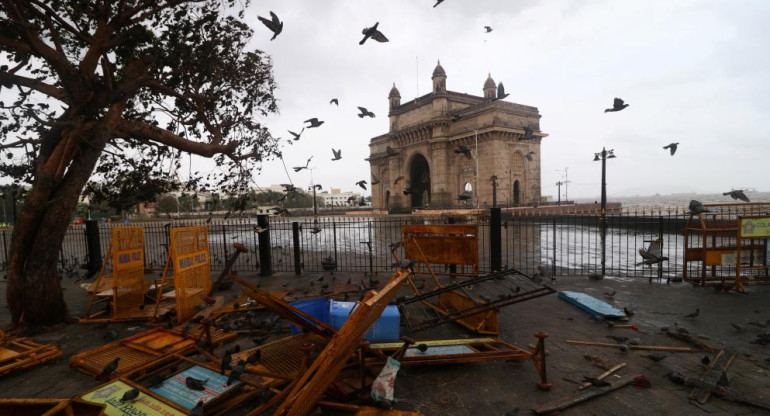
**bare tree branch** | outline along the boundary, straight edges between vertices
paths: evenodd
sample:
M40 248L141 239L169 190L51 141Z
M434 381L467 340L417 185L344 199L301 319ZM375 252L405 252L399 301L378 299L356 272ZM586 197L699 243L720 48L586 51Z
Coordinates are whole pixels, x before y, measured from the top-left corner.
M67 98L68 98L64 91L54 86L33 78L30 78L12 74L8 72L0 71L0 83L10 83L30 88L66 103Z
M238 146L238 142L233 142L223 145L219 144L194 142L183 138L164 129L141 122L124 120L117 126L117 137L131 138L143 141L172 147L182 151L206 157L211 157L217 154L224 154L231 155Z

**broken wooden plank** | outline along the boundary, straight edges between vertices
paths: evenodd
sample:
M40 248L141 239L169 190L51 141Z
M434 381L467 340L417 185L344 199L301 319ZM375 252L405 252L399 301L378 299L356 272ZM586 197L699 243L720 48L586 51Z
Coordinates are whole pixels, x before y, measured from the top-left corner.
M737 391L727 387L719 386L695 379L689 379L685 379L685 385L695 388L705 390L725 400L731 401L756 407L762 409L770 411L770 403L760 401L737 392Z
M688 347L664 346L640 345L628 345L628 348L632 350L644 350L659 351L682 352L700 352L701 350ZM596 346L607 347L620 348L620 344L614 343L600 342L576 340L565 340L569 344L577 345Z
M600 388L588 391L577 396L567 397L555 402L539 406L532 407L531 410L536 414L546 414L566 409L575 405L583 403L597 397L626 386L633 382L633 377L627 376L604 388Z
M727 363L723 366L722 371L722 372L726 372L732 364L733 363L735 358L736 358L736 354L734 352L731 357L728 359ZM697 401L701 404L705 404L707 402L711 395L711 391L707 391L704 396L700 399ZM721 377L721 372L720 375Z
M558 293L557 297L568 302L589 313L594 316L600 316L604 318L619 319L617 318L627 319L625 312L616 308L609 304L584 293L569 291L562 291Z
M606 371L597 377L595 377L599 380L602 380L611 374L620 369L628 365L624 362L616 365ZM579 390L582 390L593 385L589 382L584 382L580 384Z

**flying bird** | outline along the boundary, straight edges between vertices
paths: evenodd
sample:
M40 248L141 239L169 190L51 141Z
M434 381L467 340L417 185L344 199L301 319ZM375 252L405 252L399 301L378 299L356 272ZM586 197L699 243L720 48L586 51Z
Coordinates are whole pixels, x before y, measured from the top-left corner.
M444 1L445 0L436 0L436 2L433 7L434 8L436 7Z
M729 195L733 200L737 200L739 199L745 202L750 202L750 200L745 194L743 190L734 190L727 192L723 193L723 195Z
M306 164L305 166L295 167L293 167L294 171L297 172L298 172L304 169L307 169L309 165L309 162L312 160L313 156L311 156L311 157L307 159Z
M695 200L691 200L689 204L689 213L692 215L698 215L702 213L709 212L700 201Z
M332 150L334 157L330 160L334 161L342 159L341 158L341 149L339 150L335 150L333 147Z
M380 22L376 22L374 26L367 28L363 28L362 33L364 34L364 38L359 42L359 45L363 45L367 39L371 38L379 42L389 42L386 36L381 32L377 28Z
M287 131L293 136L293 140L297 141L298 140L299 140L302 133L304 132L305 128L304 126L300 132L301 133L295 133L291 131Z
M332 104L336 104L334 105L339 106L339 103L337 98L332 98L329 103L330 105Z
M665 149L669 149L670 151L670 155L673 156L677 150L678 142L674 142L676 143L671 143L663 147Z
M361 180L357 182L356 181L356 185L360 186L362 189L367 190L366 184L368 183L364 180Z
M662 255L662 246L663 242L662 239L657 239L650 243L649 247L645 249L644 247L640 248L638 251L643 260L642 262L636 263L637 266L644 264L650 266L654 264L660 263L668 260L668 257Z
M120 402L124 402L128 401L132 402L137 399L140 393L139 390L135 389L131 389L127 391L126 391L120 400Z
M620 111L624 109L629 106L629 104L625 104L623 100L619 98L615 98L613 104L613 108L609 109L605 109L604 112L615 112Z
M493 28L489 26L484 26L485 30L485 33L489 33L493 31Z
M310 123L310 125L306 127L308 128L315 128L320 126L325 122L323 121L319 121L317 117L316 119L315 117L304 121L306 123Z
M505 89L501 81L498 85L497 90L497 95L496 99L499 100L501 100L509 96L511 94L505 93Z
M532 156L536 153L533 151L529 151L525 156L525 157L528 161L532 161L533 160Z
M321 232L322 230L320 227L316 226L315 226L309 231L313 234L316 234Z
M190 378L189 376L185 378L185 383L188 388L194 390L199 391L203 391L205 388L205 384L207 383L208 379L202 380L191 377Z
M269 40L273 40L281 33L283 26L283 22L280 21L278 17L274 12L270 11L271 21L258 15L258 19L269 29L274 33L273 37Z
M398 182L402 180L403 178L404 180L404 176L399 176L395 179L394 184L394 185L398 184Z
M472 156L471 151L467 146L463 145L458 145L460 146L456 149L454 151L455 154L461 154L465 155L468 159L472 159Z
M533 129L530 128L525 126L524 129L525 133L523 137L523 139L527 140L531 140L535 138L533 134Z
M404 191L403 189L403 194L408 196L412 194L416 192L411 189L405 189Z
M393 147L387 146L386 151L387 155L390 156L394 156L399 154L400 153L392 148Z
M359 118L363 118L369 116L367 117L374 118L375 116L375 114L364 107L359 106L356 108L358 108L360 112L358 115Z
M372 179L370 184L372 185L376 185L380 183L379 177L378 179L375 175L372 175Z
M699 308L696 308L696 311L693 312L689 314L685 315L685 318L694 318L699 316Z

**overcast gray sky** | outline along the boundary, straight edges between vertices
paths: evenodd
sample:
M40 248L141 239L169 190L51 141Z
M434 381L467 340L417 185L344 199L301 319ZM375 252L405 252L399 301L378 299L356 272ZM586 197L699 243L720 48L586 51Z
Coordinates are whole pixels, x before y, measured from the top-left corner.
M551 135L542 141L542 195L556 195L555 182L564 178L559 169L568 168L570 198L592 198L600 194L601 165L592 158L604 145L619 157L608 161L608 196L680 192L720 192L745 186L770 191L768 121L770 114L770 1L648 0L644 1L496 0L447 0L433 9L434 0L359 0L355 1L269 0L252 2L246 17L256 32L251 45L272 55L281 114L264 120L275 136L289 138L287 130L300 131L304 120L315 116L327 122L319 128L306 130L300 141L283 149L287 167L302 165L313 154L314 181L328 188L356 189L355 181L370 178L367 158L369 139L387 132L387 94L395 81L404 102L430 90L432 72L439 58L447 73L447 89L481 96L487 74L504 83L511 102L536 106L542 115L541 130ZM264 186L288 181L280 161L266 162L257 184ZM272 9L284 22L283 33L270 42L271 33L255 17L268 15ZM363 28L376 23L391 42L358 44ZM619 113L604 113L617 96L631 105ZM310 173L290 171L293 182L306 188L310 182ZM377 114L375 119L358 119L356 106L363 106ZM673 141L681 143L673 158L661 147ZM332 147L343 149L341 161L331 162ZM333 96L340 100L339 108L328 105ZM492 26L494 32L484 33L484 25Z

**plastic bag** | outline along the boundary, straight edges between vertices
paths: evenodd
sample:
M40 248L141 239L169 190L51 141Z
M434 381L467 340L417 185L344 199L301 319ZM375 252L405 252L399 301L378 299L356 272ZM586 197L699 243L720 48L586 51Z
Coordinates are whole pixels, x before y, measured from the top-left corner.
M385 400L393 402L394 392L394 387L397 373L401 366L400 362L390 357L388 357L385 365L373 383L371 389L371 398L377 402Z

